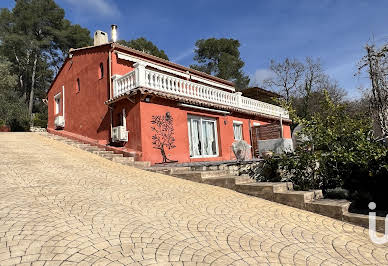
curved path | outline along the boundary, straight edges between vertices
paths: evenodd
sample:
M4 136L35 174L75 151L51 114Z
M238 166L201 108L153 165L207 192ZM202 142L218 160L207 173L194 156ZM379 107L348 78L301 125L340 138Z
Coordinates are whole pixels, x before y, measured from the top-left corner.
M35 133L0 133L0 265L18 264L27 265L107 265L133 264L138 265L274 265L278 264L289 265L334 265L338 264L349 265L388 265L388 245L374 245L369 239L365 229L305 211L237 193L226 189L187 181L118 164Z

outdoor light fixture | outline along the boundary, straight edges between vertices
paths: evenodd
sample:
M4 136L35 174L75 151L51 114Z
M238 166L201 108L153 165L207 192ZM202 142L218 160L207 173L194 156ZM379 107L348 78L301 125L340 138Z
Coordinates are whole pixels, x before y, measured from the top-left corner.
M144 101L148 103L150 103L151 98L152 97L148 96L146 97L145 97Z

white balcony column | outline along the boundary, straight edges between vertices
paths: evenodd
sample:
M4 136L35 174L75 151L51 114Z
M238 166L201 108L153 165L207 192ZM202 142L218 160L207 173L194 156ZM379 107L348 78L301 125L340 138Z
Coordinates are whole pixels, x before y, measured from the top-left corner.
M241 108L242 106L242 92L237 92L235 93L237 102L237 106Z
M113 82L113 97L118 96L119 92L119 90L118 85L119 87L117 80L118 79L122 76L120 75L114 74L116 75L114 75L111 77Z
M135 67L136 75L136 80L137 86L141 87L145 87L146 85L146 80L145 71L147 64L143 62L138 62L133 65Z

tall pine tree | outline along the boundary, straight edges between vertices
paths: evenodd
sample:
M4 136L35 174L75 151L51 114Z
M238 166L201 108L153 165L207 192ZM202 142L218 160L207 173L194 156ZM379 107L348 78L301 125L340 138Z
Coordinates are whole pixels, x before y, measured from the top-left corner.
M54 0L17 0L15 6L12 10L4 9L0 10L0 54L5 55L12 65L12 72L16 74L18 82L17 91L28 105L28 111L31 116L34 104L36 95L42 96L48 88L55 72L63 60L65 54L70 47L75 48L91 44L92 42L89 31L77 25L72 25L68 20L64 19L64 10L57 5Z

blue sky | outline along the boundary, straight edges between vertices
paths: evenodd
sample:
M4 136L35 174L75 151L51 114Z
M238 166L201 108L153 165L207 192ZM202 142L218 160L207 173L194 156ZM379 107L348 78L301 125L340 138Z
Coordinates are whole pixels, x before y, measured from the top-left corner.
M119 37L126 40L143 36L155 43L159 48L164 49L171 61L188 66L193 62L193 52L195 41L202 38L222 37L239 39L241 46L241 56L245 63L244 71L251 76L251 80L260 82L269 75L268 67L270 59L281 60L287 57L303 60L307 56L320 58L327 73L348 91L348 96L352 98L360 96L358 87L369 87L366 75L354 76L357 71L357 64L363 55L363 47L367 41L373 38L379 43L388 40L388 1L382 0L268 0L235 1L225 0L220 1L202 0L191 1L179 0L174 1L162 0L133 1L115 0L58 0L56 1L66 12L66 17L73 22L88 28L92 33L98 29L109 32L109 24L117 24L119 28ZM12 8L14 0L2 0L6 7Z

